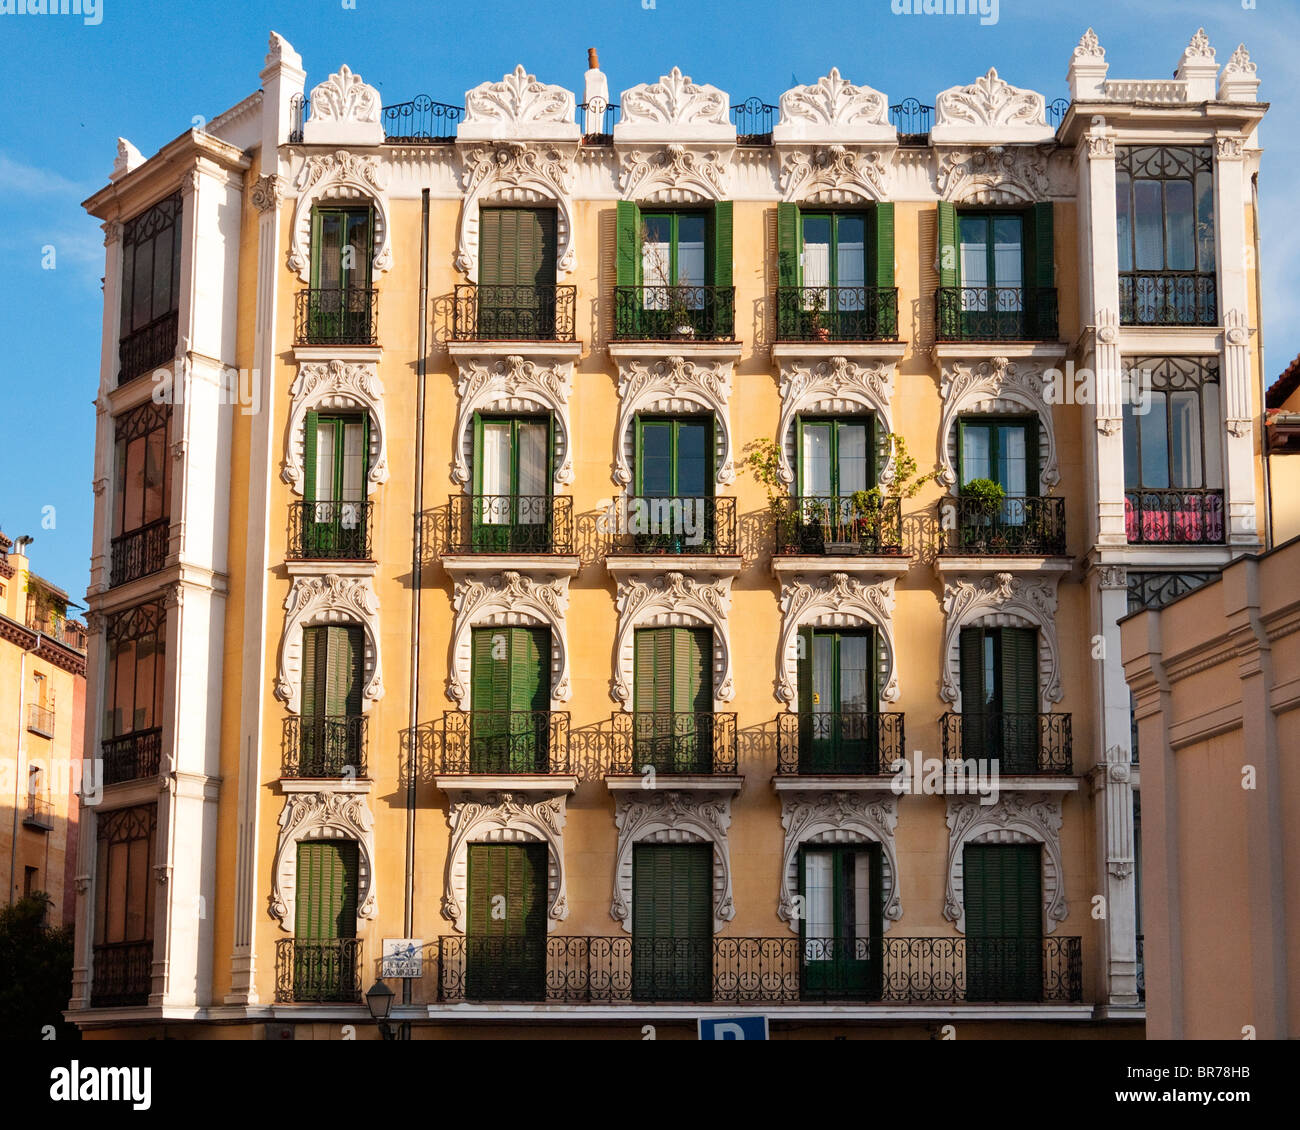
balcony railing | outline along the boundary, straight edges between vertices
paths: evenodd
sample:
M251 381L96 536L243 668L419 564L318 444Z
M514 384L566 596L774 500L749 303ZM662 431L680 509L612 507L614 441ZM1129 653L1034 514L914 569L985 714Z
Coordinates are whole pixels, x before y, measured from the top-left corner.
M1139 933L1136 937L1136 986L1139 999L1144 1002L1146 998L1145 987L1144 944L1144 936Z
M54 737L55 715L53 710L33 701L28 704L28 712L27 727L28 731L49 738Z
M777 341L831 342L896 340L898 336L898 289L860 286L856 287L783 287L776 291Z
M609 773L617 775L639 775L648 765L659 775L715 775L734 776L738 769L735 713L651 711L617 712L612 717L613 729Z
M612 104L601 98L597 97L577 105L578 119L583 129L582 144L587 145L613 145L613 130L619 119L620 113L620 104Z
M153 941L100 944L94 946L91 993L91 1007L117 1007L147 1004L151 988L153 952Z
M371 556L371 503L367 501L295 501L290 504L288 555L291 560L369 560Z
M507 1000L594 1005L640 1002L756 1003L769 1004L810 1002L955 1003L966 1001L1080 1002L1083 998L1081 937L1022 938L881 938L720 937L697 939L590 936L472 937L445 935L439 938L438 997L442 1003Z
M666 341L716 340L734 341L735 319L735 287L697 286L676 286L617 286L614 295L614 339L621 340Z
M84 652L87 646L85 626L77 621L68 619L54 611L45 610L43 614L39 612L27 618L27 628L39 632L58 643L72 649Z
M835 775L862 776L889 773L891 765L905 756L904 715L900 712L847 712L814 711L782 714L778 719L777 775Z
M324 1002L359 1002L361 998L361 966L362 944L360 939L348 938L323 941L307 941L296 939L279 939L276 943L276 979L275 998L277 1003Z
M178 311L171 311L122 338L119 343L119 371L117 385L123 385L147 373L160 368L170 368L174 359L178 340Z
M910 97L889 106L889 120L898 132L900 145L917 144L924 144L932 127L934 106L923 104L917 99Z
M1065 713L997 712L960 714L950 712L943 715L941 721L943 756L949 760L996 760L1001 775L1044 775L1068 776L1072 774L1072 715Z
M572 500L570 496L462 495L450 497L446 549L447 554L547 554L570 555L575 552Z
M50 800L36 794L29 794L24 812L23 825L40 830L47 831L53 829L53 807Z
M1222 544L1225 538L1224 493L1221 489L1149 489L1125 491L1125 521L1127 541L1131 544Z
M169 547L170 533L170 517L163 517L140 528L112 539L111 554L110 585L117 586L160 571L164 566Z
M295 336L295 345L377 345L377 289L356 288L315 288L298 291Z
M717 555L733 555L737 553L736 499L732 497L649 496L627 495L616 501L610 525L609 552L614 554Z
M571 773L569 739L570 714L557 711L474 711L444 711L441 738L436 747L436 771L443 774L530 775Z
M386 142L415 143L454 143L458 124L465 113L463 107L437 102L423 94L410 101L382 107L381 118Z
M1050 341L1059 337L1057 292L1054 288L988 287L940 287L936 293L937 341Z
M161 762L161 727L155 727L105 739L101 745L101 754L103 761L103 784L108 785L157 776Z
M762 146L771 144L773 128L778 109L776 105L767 103L754 95L730 106L730 111L737 133L737 144L743 146Z
M292 716L284 719L282 773L283 778L323 779L366 776L367 717L359 716L312 717Z
M487 285L461 284L454 288L453 339L459 341L515 340L573 342L576 338L576 286Z
M1153 273L1121 272L1119 278L1121 323L1127 325L1177 326L1214 326L1218 321L1216 277L1212 274L1200 274L1192 272L1157 272Z
M804 496L773 500L775 524L775 552L779 555L876 555L893 556L902 554L903 546L900 499L885 498L873 503L871 499L833 496Z
M944 531L944 553L952 555L975 555L986 556L1009 555L1036 556L1061 555L1066 552L1065 521L1065 499L1058 497L1006 497L998 504L971 497L945 498L939 505L940 528Z

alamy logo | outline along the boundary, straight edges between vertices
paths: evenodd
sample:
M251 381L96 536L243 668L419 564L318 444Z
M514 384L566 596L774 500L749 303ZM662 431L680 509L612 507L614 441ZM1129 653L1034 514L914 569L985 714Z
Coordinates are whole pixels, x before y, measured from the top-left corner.
M102 23L103 13L101 0L0 0L0 15L79 15L83 17L83 23L88 26L97 26Z
M621 502L604 502L605 513L597 521L600 533L616 533L648 538L655 537L670 537L680 541L685 545L701 545L705 540L707 498L659 497L634 497Z
M151 1067L136 1067L80 1066L76 1059L67 1067L56 1067L51 1070L50 1099L55 1102L64 1101L131 1102L133 1110L149 1110L151 1105Z
M897 15L979 15L981 24L986 26L997 24L999 17L999 0L892 0L891 5L892 12Z
M905 757L894 760L888 768L894 779L890 783L891 790L897 795L979 795L981 805L991 805L997 802L999 787L999 763L997 759L925 758L918 749L912 761Z

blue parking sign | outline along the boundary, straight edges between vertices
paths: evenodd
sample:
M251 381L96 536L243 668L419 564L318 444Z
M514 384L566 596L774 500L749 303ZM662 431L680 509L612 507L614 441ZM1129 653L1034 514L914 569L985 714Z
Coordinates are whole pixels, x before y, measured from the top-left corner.
M767 1018L763 1016L738 1017L698 1020L698 1035L700 1040L765 1040L769 1039Z

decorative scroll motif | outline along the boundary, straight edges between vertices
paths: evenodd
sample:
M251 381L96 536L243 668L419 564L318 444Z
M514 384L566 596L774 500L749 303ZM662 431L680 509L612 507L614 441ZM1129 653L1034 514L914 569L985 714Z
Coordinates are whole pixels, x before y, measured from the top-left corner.
M1115 155L1115 143L1112 137L1099 133L1091 133L1086 137L1087 150L1090 158L1108 158L1113 159Z
M306 157L295 186L298 194L293 220L287 264L305 284L310 282L312 208L319 201L363 198L374 204L373 269L380 274L392 267L392 256L389 244L389 221L386 191L387 173L384 164L375 156L357 156L342 149L332 154L310 155Z
M289 418L289 440L285 457L281 466L281 479L299 495L303 494L305 483L304 450L306 414L311 410L350 410L367 412L370 422L367 485L368 495L390 477L386 459L386 423L383 386L374 363L355 364L338 360L303 363L290 389L292 400Z
M475 626L524 624L546 627L551 630L551 698L556 701L567 701L571 695L566 624L566 615L569 597L567 576L546 580L537 580L514 571L505 571L485 578L468 578L456 582L453 594L454 623L451 641L451 665L446 685L446 695L462 710L470 710L471 628Z
M1243 159L1245 139L1241 137L1229 136L1217 136L1216 141L1216 154L1219 161L1238 160Z
M658 124L675 126L704 125L729 126L729 96L718 88L707 84L696 84L676 67L655 83L639 84L621 93L621 124Z
M677 412L690 409L687 405L713 412L720 428L720 457L718 461L717 480L718 484L729 484L735 480L728 406L733 364L729 361L694 362L679 355L651 362L632 361L620 364L618 424L615 433L614 480L624 487L632 482L633 475L625 444L637 413L644 411Z
M1040 472L1042 488L1048 488L1059 482L1060 476L1057 461L1057 449L1051 410L1045 399L1042 367L1038 364L1013 362L1002 356L972 365L961 360L944 365L940 391L944 403L940 424L938 453L939 481L950 486L956 485L957 475L949 445L956 419L962 412L1000 410L995 401L1006 402L1008 410L1026 409L1037 414L1041 422L1040 439L1045 441L1046 452Z
M797 417L802 413L819 412L830 414L840 414L864 407L874 413L884 434L892 433L891 401L894 388L895 364L889 361L863 366L838 356L816 361L782 361L781 366L781 410L778 424L779 476L784 483L792 484L795 477L787 441ZM882 485L893 480L893 453L891 449L888 462L877 476Z
M1043 94L1014 87L999 77L994 67L988 73L970 86L950 88L939 94L936 101L936 125L967 125L997 127L1008 126L1046 126L1045 101Z
M250 195L251 203L260 212L272 211L278 208L283 198L283 189L281 180L276 174L269 174L257 178L253 183Z
M1047 173L1047 147L1028 146L982 148L971 151L954 150L945 153L937 174L936 184L942 199L960 204L999 205L1018 205L1040 201L1047 196L1050 184Z
M777 652L778 661L775 685L777 697L793 711L798 709L798 633L802 626L864 625L874 627L881 643L878 676L881 702L897 702L901 697L893 622L895 602L894 577L889 577L874 583L865 583L845 573L835 573L809 580L799 577L783 582L780 600L782 620Z
M710 843L713 847L713 922L715 935L736 915L733 902L729 845L727 833L731 820L731 799L729 795L658 789L617 792L615 799L615 820L618 831L618 844L615 856L611 914L629 934L632 930L633 847L637 843Z
M1193 36L1184 54L1186 58L1214 59L1216 55L1215 51L1203 26Z
M286 615L275 694L293 714L301 710L302 631L305 627L322 624L358 623L364 628L365 640L363 672L362 708L364 712L384 694L380 648L379 603L370 577L345 577L330 574L323 576L296 577L284 603Z
M842 78L837 68L832 68L829 73L814 84L796 86L780 95L780 124L798 121L821 126L847 127L855 124L888 125L888 104L885 95L869 87L857 86Z
M1073 57L1077 59L1105 59L1105 52L1094 29L1089 28L1081 38L1073 53Z
M344 63L339 70L314 88L310 95L310 119L316 121L380 123L381 117L380 99L377 90L367 84Z
M1099 588L1104 589L1126 589L1128 584L1127 577L1127 571L1124 566L1112 565L1106 565L1098 568L1097 572Z
M500 82L485 82L467 92L464 123L468 125L483 124L500 125L508 132L516 127L544 122L575 124L575 99L573 93L558 85L542 83L519 64L512 73L505 75Z
M810 150L797 150L786 153L779 178L784 200L828 204L849 203L860 200L877 201L885 199L888 171L880 151L861 151L835 144Z
M1239 74L1253 76L1257 75L1257 66L1252 60L1249 52L1243 42L1233 53L1223 71L1224 76Z
M563 274L572 271L576 264L576 250L573 243L572 198L572 154L552 145L531 145L513 141L473 147L465 150L462 180L465 196L462 207L455 267L473 281L477 282L480 206L489 202L516 203L555 203L557 212L557 271Z
M1004 572L976 581L965 580L947 581L944 586L943 609L945 616L940 697L958 712L962 711L959 649L962 627L990 624L1038 628L1040 699L1044 713L1064 697L1060 679L1060 652L1056 619L1058 574L1045 579L1023 579Z
M959 932L965 933L963 850L967 843L1042 844L1043 927L1051 935L1068 914L1064 888L1064 868L1059 834L1062 823L1061 794L1043 794L1002 791L993 806L982 805L978 796L956 794L947 796L947 821L949 836L944 918L953 922Z
M730 159L716 149L703 152L688 149L681 144L671 143L656 151L633 150L623 156L619 190L624 198L659 203L716 201L727 198L731 175Z
M449 790L451 801L448 812L451 835L447 858L441 914L462 933L466 930L468 907L468 848L471 843L540 842L547 844L547 931L551 931L568 916L563 830L566 820L566 804L564 795L539 797L536 793L489 792L485 794L459 790Z
M553 481L558 485L571 484L574 476L570 438L569 399L573 389L573 362L553 358L525 358L518 355L511 355L488 364L477 360L459 360L458 405L451 475L456 482L467 485L471 480L471 469L465 452L475 412L490 409L502 411L550 412L557 424L557 455Z
M375 852L373 822L364 794L325 790L318 792L294 793L287 796L279 820L279 834L273 865L272 887L268 897L269 913L286 933L293 934L295 930L297 846L300 842L327 840L354 841L358 846L358 867L357 916L363 920L377 917L377 901L375 887Z
M729 701L734 697L729 623L731 576L722 577L710 582L701 582L680 572L670 571L645 580L635 577L619 581L616 603L618 622L614 645L615 669L612 685L613 697L629 712L633 707L634 632L638 626L659 626L673 624L698 624L712 629L714 644L714 700Z
M782 825L785 835L777 914L798 935L801 919L795 912L795 899L799 888L798 865L800 847L809 844L879 843L882 848L882 928L885 932L902 917L899 871L895 842L898 796L891 792L832 791L801 793L782 792Z
M1127 596L1127 612L1132 613L1146 609L1158 610L1179 597L1216 579L1219 574L1212 572L1147 572L1129 571L1126 578Z

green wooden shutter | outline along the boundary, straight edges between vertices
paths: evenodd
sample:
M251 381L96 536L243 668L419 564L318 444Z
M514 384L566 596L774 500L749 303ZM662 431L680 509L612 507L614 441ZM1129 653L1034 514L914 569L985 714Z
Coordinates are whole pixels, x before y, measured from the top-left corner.
M492 654L496 629L488 627L471 628L471 709L475 711L489 711L495 709L494 702L495 690L498 683L494 672L501 661L494 659Z
M874 214L875 226L874 253L874 285L881 288L892 288L894 284L895 256L895 227L894 204L890 202L877 203ZM868 286L873 281L869 277Z
M479 262L478 283L484 286L501 285L510 268L505 261L508 233L503 232L503 226L507 221L506 210L494 208L481 208L480 213Z
M616 206L616 286L639 286L641 264L639 255L641 220L640 209L634 201L620 200Z
M304 501L312 501L316 499L317 441L319 414L310 409L305 415L304 429Z
M955 287L960 285L958 230L956 206L951 202L941 200L938 204L938 259L940 287Z
M1025 424L1026 478L1026 493L1032 497L1040 496L1041 489L1039 450L1039 419L1036 415L1027 419Z
M529 223L534 233L535 253L533 275L527 282L540 287L550 287L556 284L557 232L557 214L554 208L531 210Z
M959 638L960 672L962 696L961 746L958 752L962 758L981 758L987 755L987 722L985 714L987 708L984 702L984 630L979 628L962 628Z
M325 715L331 717L360 716L363 674L364 638L363 629L359 626L330 626L326 631L327 652L325 686Z
M677 1000L709 1000L712 965L712 847L698 844L636 844L633 853L633 998L638 999Z
M1055 287L1054 241L1054 205L1048 201L1034 204L1031 209L1029 219L1034 252L1034 260L1032 264L1032 275L1026 272L1033 280L1033 285L1042 288Z
M538 1000L545 995L546 932L545 927L547 849L545 844L480 844L468 844L467 861L466 954L465 985L469 999L500 1000Z
M523 711L545 711L550 709L550 629L536 628L511 628L509 675L509 709Z
M778 285L783 288L800 286L799 238L800 234L800 208L794 203L782 202L778 204L777 215Z
M305 719L319 716L323 712L324 698L323 689L325 684L320 667L325 650L321 638L326 629L318 626L303 628L302 643L302 673L301 716Z
M733 210L731 201L722 201L715 204L713 220L713 242L712 285L721 288L733 286Z
M676 712L709 712L712 708L711 663L712 639L709 629L671 629L673 650L672 667L672 709Z
M800 627L798 634L799 648L799 657L797 662L798 682L798 708L801 713L810 713L813 709L813 630L810 626Z
M1002 628L1001 633L1002 667L1001 673L1004 711L1036 714L1038 707L1037 674L1037 632L1031 629L1017 628Z
M333 840L300 842L297 848L297 883L295 925L295 936L300 939L320 941L356 937L356 903L358 876L358 851L355 842Z

